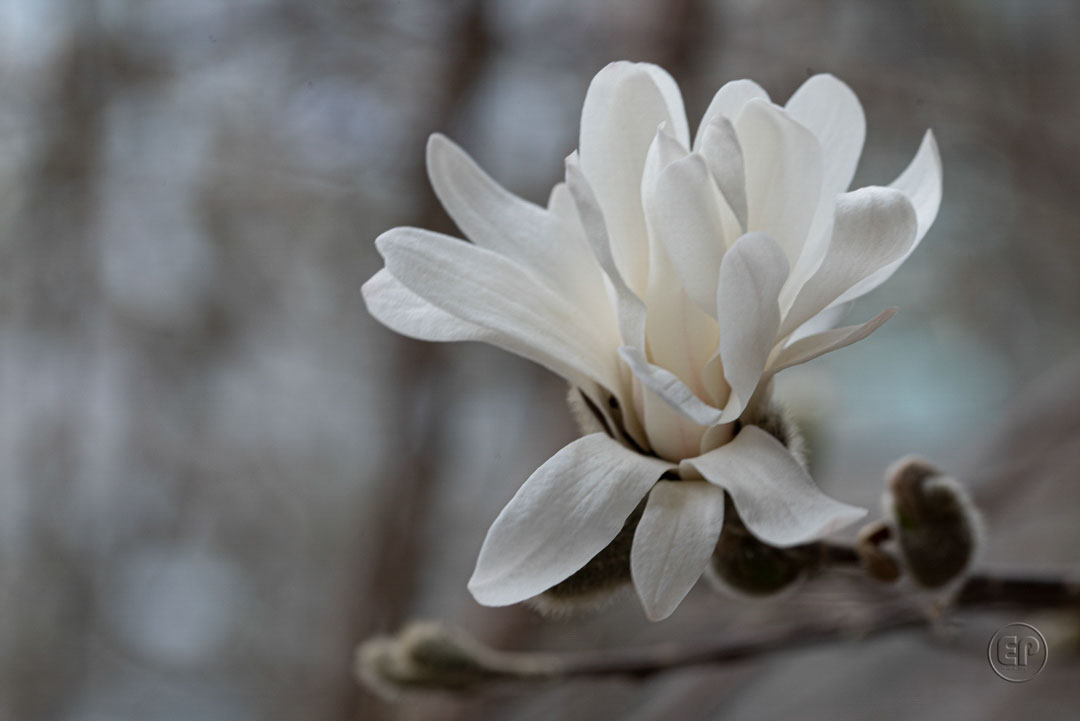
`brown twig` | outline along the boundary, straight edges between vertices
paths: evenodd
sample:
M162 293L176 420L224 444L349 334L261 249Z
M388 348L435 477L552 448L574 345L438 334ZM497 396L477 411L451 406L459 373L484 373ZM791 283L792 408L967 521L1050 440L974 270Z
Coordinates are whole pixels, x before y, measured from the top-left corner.
M897 599L869 618L855 624L849 619L822 621L687 644L664 644L644 648L595 651L564 654L494 651L457 631L432 624L411 625L394 638L375 639L362 646L357 658L360 677L376 690L398 692L408 689L474 690L496 684L619 677L636 680L688 667L735 663L778 652L825 644L849 642L925 625L933 618L926 610ZM1060 575L1018 575L984 572L971 575L952 595L948 608L954 610L997 607L1037 610L1080 607L1080 583ZM826 565L849 566L860 563L854 550L846 545L824 544L819 548Z

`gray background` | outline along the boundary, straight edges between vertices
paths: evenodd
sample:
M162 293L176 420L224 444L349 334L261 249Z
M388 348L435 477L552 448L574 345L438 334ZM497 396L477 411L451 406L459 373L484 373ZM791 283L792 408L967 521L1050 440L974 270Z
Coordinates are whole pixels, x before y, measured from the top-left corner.
M511 190L541 202L574 144L581 103L591 75L612 59L652 60L669 68L684 90L692 126L723 81L751 76L782 102L809 73L831 71L852 85L864 103L870 131L856 185L888 182L907 163L927 126L936 131L945 163L944 205L924 244L890 283L856 305L855 320L895 303L902 312L868 341L784 375L780 392L809 429L820 485L843 500L876 508L885 464L910 451L927 454L975 489L991 523L986 562L1077 569L1080 438L1080 183L1079 4L1062 0L965 0L890 2L640 0L308 0L3 0L0 20L0 719L86 721L150 719L921 719L1067 719L1079 713L1076 618L975 616L943 639L915 633L636 682L610 681L459 699L436 696L388 706L353 683L349 668L355 643L418 616L453 621L498 647L583 649L691 639L834 614L857 619L873 603L828 577L772 604L738 604L698 587L670 621L649 625L631 597L598 616L550 623L520 608L480 609L464 588L486 528L526 475L574 435L557 377L486 346L421 344L394 335L367 316L358 288L380 265L372 240L391 225L408 224L454 232L423 177L423 141L433 130L450 134ZM1051 639L1050 665L1030 684L1005 684L990 673L984 651L994 629L1011 619L1035 622Z

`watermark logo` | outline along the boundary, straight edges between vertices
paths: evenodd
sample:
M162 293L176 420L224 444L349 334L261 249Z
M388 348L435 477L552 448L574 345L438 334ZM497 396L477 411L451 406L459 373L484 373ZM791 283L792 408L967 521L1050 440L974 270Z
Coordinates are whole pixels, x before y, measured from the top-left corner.
M997 631L990 641L988 652L990 665L996 674L1004 680L1017 683L1031 680L1042 670L1046 663L1048 654L1047 641L1040 631L1030 624L1017 622L1007 625Z

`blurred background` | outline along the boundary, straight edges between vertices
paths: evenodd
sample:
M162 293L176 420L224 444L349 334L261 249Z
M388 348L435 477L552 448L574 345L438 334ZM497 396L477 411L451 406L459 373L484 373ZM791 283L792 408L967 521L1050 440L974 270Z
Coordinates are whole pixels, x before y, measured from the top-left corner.
M899 304L901 313L868 341L785 374L779 391L810 430L815 476L832 495L876 509L885 465L908 452L927 454L973 488L990 521L986 563L1070 569L1080 566L1080 202L1079 4L1062 0L807 1L747 0L2 0L0 18L0 720L367 719L959 719L1066 718L1080 707L1075 663L1055 646L1046 670L1031 684L1004 684L986 666L986 643L998 625L1020 619L1069 635L1061 617L966 616L961 632L943 640L916 631L862 644L798 651L731 667L680 672L644 682L604 681L466 698L430 697L386 705L355 684L350 669L356 642L418 617L450 621L503 649L585 649L693 639L819 616L861 613L855 593L826 578L774 603L729 602L700 585L670 621L649 625L632 597L598 616L550 622L522 608L482 609L464 587L487 527L529 472L575 435L559 378L487 346L420 344L393 334L366 315L359 286L381 266L372 240L399 223L455 232L423 176L424 141L431 131L447 132L509 189L543 202L575 143L580 105L592 74L614 58L664 64L682 85L692 126L723 81L751 76L781 102L811 73L832 72L851 84L864 103L870 132L855 185L888 182L906 165L927 126L936 131L946 168L943 211L920 249L886 287L858 303L853 320Z

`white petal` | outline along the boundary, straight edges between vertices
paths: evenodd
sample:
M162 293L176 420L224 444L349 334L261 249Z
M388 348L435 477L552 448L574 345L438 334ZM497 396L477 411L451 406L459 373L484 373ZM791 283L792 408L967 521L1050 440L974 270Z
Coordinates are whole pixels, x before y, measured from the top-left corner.
M814 133L822 148L824 167L822 190L822 202L831 202L835 195L847 190L855 173L866 135L865 115L856 94L846 84L829 74L818 74L805 81L789 100L785 107L789 115Z
M868 187L838 196L831 242L819 268L801 288L783 322L779 336L784 337L829 305L840 304L852 299L852 288L865 278L903 255L914 242L916 227L915 213L910 202L902 192L890 188Z
M665 131L660 131L649 150L642 188L650 230L649 261L649 281L645 297L647 312L645 335L650 357L653 363L668 369L687 382L693 391L702 397L707 397L702 381L701 370L716 347L716 321L690 300L663 244L659 240L651 210L656 207L656 188L659 177L665 167L686 156L687 152ZM658 408L653 414L664 413L666 409Z
M828 536L864 516L867 511L831 499L820 491L803 468L777 439L756 426L747 426L742 429L733 441L699 457L682 461L680 471L684 477L693 469L707 480L725 489L730 495L740 517L751 532L762 541L778 547L786 547L805 543Z
M377 238L376 246L385 259L388 271L410 291L453 316L498 334L500 346L540 363L582 388L589 388L594 381L609 389L619 388L618 365L612 350L615 338L604 338L603 330L584 324L580 312L513 262L493 252L448 236L413 228L394 228Z
M756 98L769 100L768 93L755 82L744 79L729 82L722 86L714 96L703 116L694 140L694 150L698 150L702 144L707 126L718 117L724 117L733 122L748 102Z
M715 316L716 284L720 261L728 247L739 234L739 223L713 181L704 157L699 154L691 154L669 165L660 175L648 210L650 228L666 250L690 298L707 314Z
M719 333L718 353L723 367L723 372L731 392L720 423L734 421L742 412L757 386L775 341L781 320L778 296L788 275L788 265L783 252L774 240L761 233L752 233L741 237L724 257L720 267L717 302Z
M498 516L488 532L468 587L478 602L488 606L501 606L516 603L536 595L569 577L612 541L622 528L625 521L650 488L671 465L657 459L635 453L599 432L568 444L532 474Z
M915 156L909 165L890 186L904 192L910 199L916 211L918 222L918 240L922 238L936 219L942 196L942 163L939 149L932 131L928 130L925 135Z
M675 117L682 109L669 107L669 101L677 90L663 80L660 69L643 64L616 62L608 65L595 76L588 89L582 113L579 147L581 167L594 191L605 220L616 264L628 285L640 294L645 289L648 255L648 242L641 203L641 179L647 153L660 123L666 123L676 132L686 124L684 112L681 122ZM657 86L658 77L664 87Z
M915 240L903 255L872 274L854 288L847 297L854 298L862 296L876 288L892 276L918 246L936 218L941 201L942 191L942 166L938 147L931 131L927 131L916 155L907 168L890 186L905 193L915 209L918 225Z
M574 201L584 231L597 261L611 282L616 296L616 306L619 330L624 342L644 352L645 338L646 308L640 297L627 283L616 262L611 240L605 220L605 216L591 185L584 173L576 154L572 153L566 160L566 182Z
M796 340L785 347L769 365L769 372L774 374L786 368L807 362L824 354L852 344L867 337L892 317L898 309L888 308L866 323L837 328L806 336Z
M781 109L765 101L756 99L748 102L736 120L735 125L744 160L748 209L748 222L746 230L764 232L776 240L784 250L790 266L794 266L800 255L819 205L823 169L821 149L813 133L792 119Z
M811 130L822 148L823 170L821 198L799 260L792 268L790 287L782 293L782 307L787 309L796 292L817 269L828 247L836 197L847 189L854 175L865 139L866 129L865 115L857 96L847 85L830 75L817 75L807 80L794 94L785 107L790 117Z
M442 135L434 134L429 139L427 149L427 167L432 186L443 205L465 235L477 245L492 250L513 260L530 270L556 291L571 299L590 315L599 315L604 323L603 314L611 315L605 302L599 268L581 234L573 232L557 214L526 201L507 191L488 175L458 146Z
M493 250L523 264L530 265L539 247L538 239L542 237L537 230L549 225L545 210L510 193L482 170L465 151L443 135L434 134L429 137L426 155L427 169L434 191L451 217L465 235L477 245Z
M654 203L652 199L661 173L670 165L688 155L686 148L677 141L665 123L658 128L647 155L642 178L641 189L642 205L646 212L646 220L648 220L649 209Z
M698 455L702 436L707 428L693 422L646 386L642 387L640 393L642 400L642 416L647 437L654 452L661 457L677 462L681 459Z
M631 551L631 571L636 591L650 620L658 621L668 617L687 595L706 567L720 535L724 514L724 493L721 488L702 481L659 481L650 492L645 510L636 530Z
M724 199L732 210L739 225L739 235L746 229L748 220L744 162L741 148L733 124L727 117L717 116L704 129L704 135L700 144L700 153L705 159L709 169Z
M674 79L663 67L650 63L636 63L637 67L642 68L648 72L656 85L660 89L667 107L667 115L671 122L670 130L673 134L675 139L684 147L690 146L689 126L682 95L677 83Z
M362 285L362 294L370 314L388 327L400 334L426 341L493 341L495 334L484 328L460 319L433 305L408 289L398 281L384 267Z
M849 301L841 304L832 306L820 312L804 323L791 334L785 344L789 346L800 339L835 328L843 318L850 310L854 302Z
M700 426L711 426L718 422L723 412L700 399L686 383L673 373L649 362L643 352L631 346L624 346L619 349L619 354L644 386L650 389L673 408L684 416Z

